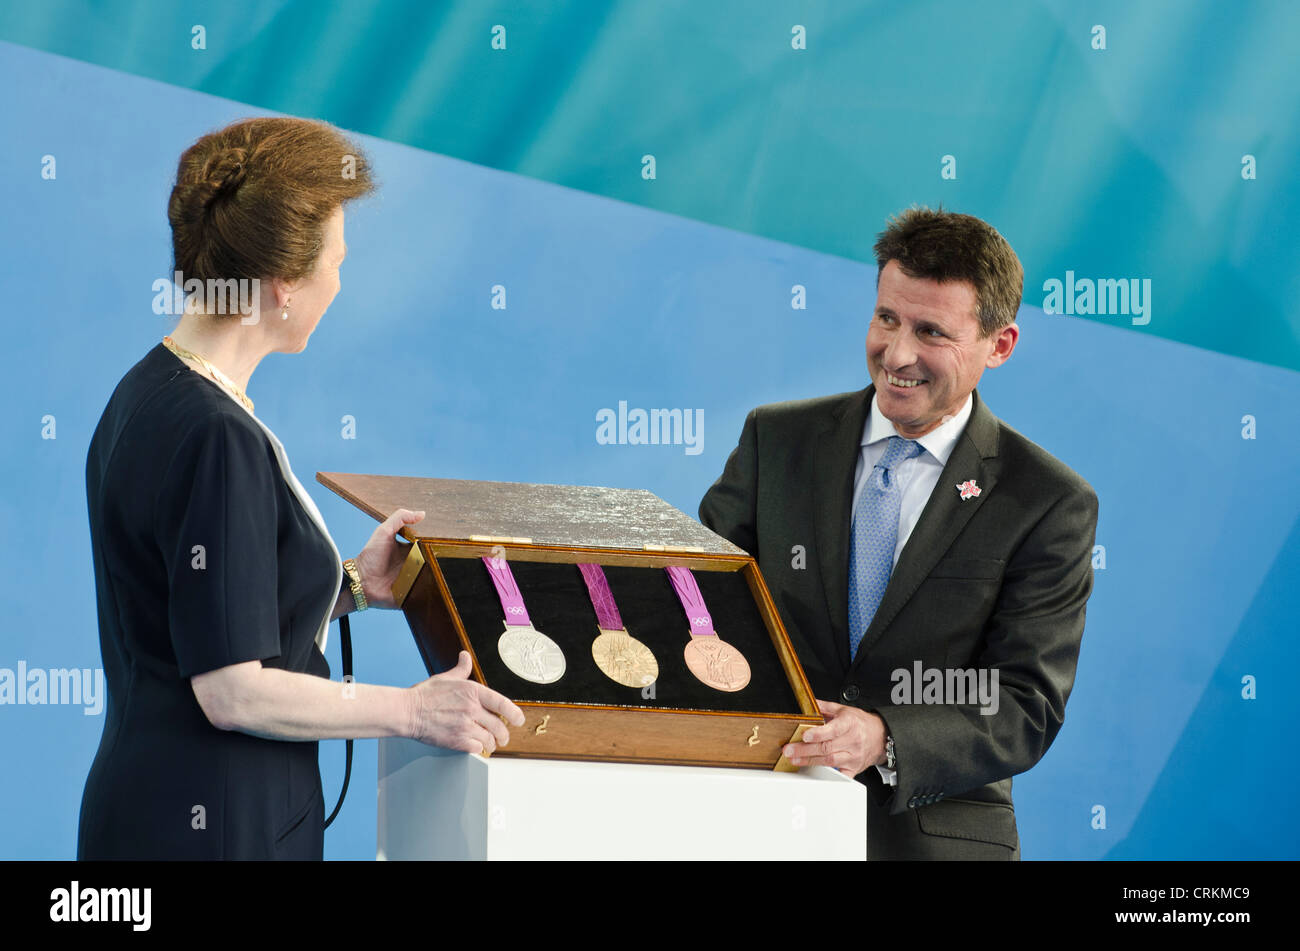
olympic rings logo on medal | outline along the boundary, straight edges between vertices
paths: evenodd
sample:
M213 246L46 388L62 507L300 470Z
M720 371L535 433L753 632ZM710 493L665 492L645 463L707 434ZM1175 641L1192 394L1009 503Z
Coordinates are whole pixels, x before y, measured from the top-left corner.
M707 615L700 617L695 617L691 619L692 625L699 626L707 626L711 624L711 617Z
M524 608L519 606L508 606L507 609L507 613L514 615L520 615L524 613Z

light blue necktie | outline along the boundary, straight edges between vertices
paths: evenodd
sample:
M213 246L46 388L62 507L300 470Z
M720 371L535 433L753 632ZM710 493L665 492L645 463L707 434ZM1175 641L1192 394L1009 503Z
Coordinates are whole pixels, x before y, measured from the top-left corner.
M850 658L854 657L882 599L892 572L894 554L897 543L902 494L893 473L902 461L918 456L925 449L915 441L892 435L882 456L866 479L853 515L849 570L849 608Z

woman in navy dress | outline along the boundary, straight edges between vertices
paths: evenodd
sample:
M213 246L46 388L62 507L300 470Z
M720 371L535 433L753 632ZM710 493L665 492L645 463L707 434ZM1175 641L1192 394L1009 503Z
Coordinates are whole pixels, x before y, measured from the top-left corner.
M117 386L94 433L87 458L86 478L101 644L108 695L104 733L86 782L80 814L78 858L321 859L324 805L317 759L318 739L405 736L467 752L490 751L509 740L504 720L522 725L521 711L502 696L470 680L467 653L453 670L408 688L332 682L324 653L330 620L358 607L338 552L315 505L294 475L280 441L255 415L247 381L268 352L299 353L339 289L339 269L344 256L343 205L372 188L364 155L333 127L308 120L269 118L243 121L199 139L182 157L169 205L176 270L188 279L244 282L243 310L200 294L170 335L144 355ZM354 563L368 606L394 607L391 588L406 552L395 535L424 514L399 509L377 529Z

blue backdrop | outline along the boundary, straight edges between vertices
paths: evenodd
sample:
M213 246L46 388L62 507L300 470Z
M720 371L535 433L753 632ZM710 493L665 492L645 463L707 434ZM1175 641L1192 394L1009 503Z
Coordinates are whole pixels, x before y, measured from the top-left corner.
M313 4L219 5L52 5L0 14L0 253L7 355L0 420L0 566L11 596L0 629L0 677L6 668L100 668L84 488L85 449L119 377L175 324L152 311L153 282L171 271L165 205L178 154L204 131L273 108L330 119L362 134L382 185L376 197L349 208L343 289L302 355L268 357L249 387L260 417L280 436L345 555L357 552L375 524L313 481L318 470L645 487L693 515L755 405L865 386L864 340L876 275L867 249L888 214L916 201L988 217L1020 253L1027 273L1020 345L1008 365L986 374L979 389L993 411L1084 475L1100 495L1096 583L1065 727L1043 762L1014 782L1025 858L1295 858L1300 855L1292 734L1300 705L1285 679L1297 663L1300 437L1294 219L1300 188L1283 162L1296 146L1296 78L1257 67L1292 61L1300 30L1291 4L1225 12L1208 3L1106 5L1080 16L1063 3L1026 1L981 18L963 4L761 5L749 21L683 4L603 4L598 24L567 3L542 16L528 4L339 5L291 44ZM71 857L81 790L104 720L78 705L0 705L0 857ZM701 448L598 444L597 412L620 405L704 411ZM369 611L354 623L358 679L408 685L424 673L401 615ZM1078 278L1151 280L1148 315L1044 315L1045 282ZM327 858L374 857L376 743L359 741L350 800L327 836ZM322 771L331 805L341 780L343 744L322 743ZM195 70L190 26L206 17L210 59ZM426 51L414 59L384 58L385 42ZM492 50L492 26L506 24L507 49ZM792 308L792 286L806 287L806 309ZM302 48L330 63L322 74Z

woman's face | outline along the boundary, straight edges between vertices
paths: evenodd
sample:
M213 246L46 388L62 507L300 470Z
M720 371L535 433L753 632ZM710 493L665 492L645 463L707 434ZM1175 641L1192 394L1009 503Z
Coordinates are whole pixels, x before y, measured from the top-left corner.
M340 289L340 268L347 250L344 238L344 217L341 205L326 222L323 233L323 247L317 259L314 272L295 284L286 286L288 321L281 321L281 311L272 314L272 322L283 325L287 337L282 352L299 352L306 347L308 339Z

